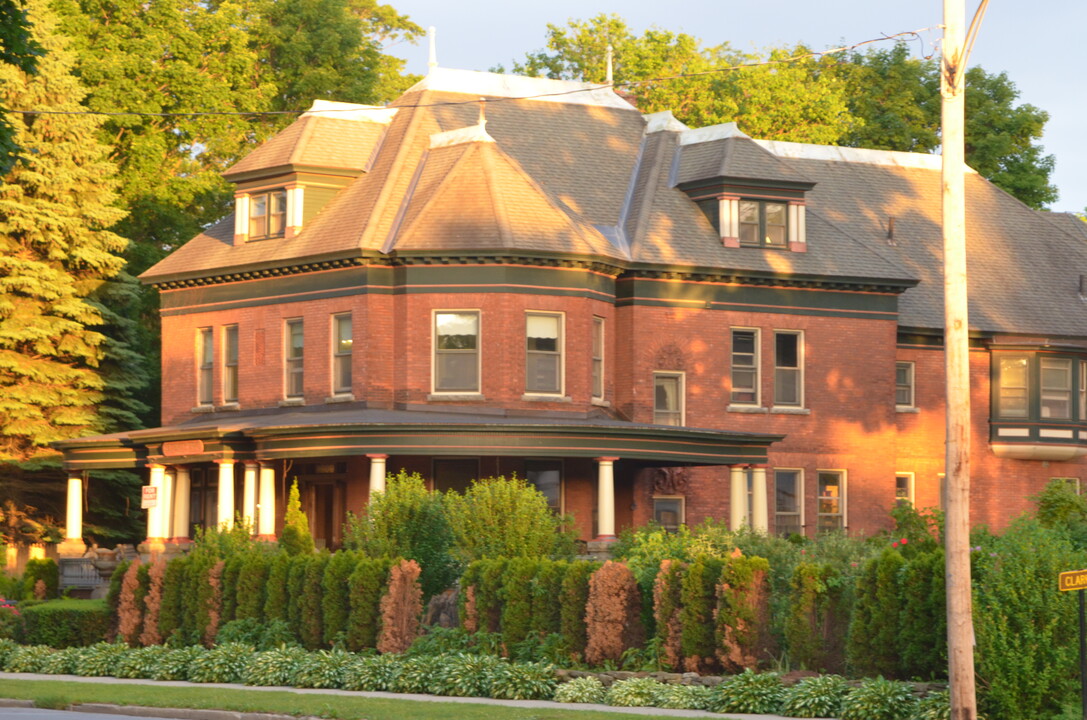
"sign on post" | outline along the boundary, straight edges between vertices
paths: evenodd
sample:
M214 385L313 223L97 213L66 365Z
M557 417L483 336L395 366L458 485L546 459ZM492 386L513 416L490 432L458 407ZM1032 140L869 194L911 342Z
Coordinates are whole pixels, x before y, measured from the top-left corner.
M1087 717L1087 600L1085 600L1085 590L1087 590L1087 570L1078 570L1059 573L1059 591L1078 591L1079 619L1080 634L1079 639L1081 688L1081 704L1084 717Z
M158 504L158 487L154 486L143 486L142 489L141 508L144 509L155 508Z
M1071 571L1059 573L1059 591L1070 591L1087 589L1087 570Z

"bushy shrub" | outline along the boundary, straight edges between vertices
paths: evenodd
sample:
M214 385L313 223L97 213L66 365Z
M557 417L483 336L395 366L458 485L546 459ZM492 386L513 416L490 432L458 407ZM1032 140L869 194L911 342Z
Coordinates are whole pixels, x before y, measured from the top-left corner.
M267 620L288 620L289 575L292 559L287 553L283 552L276 555L270 560L265 588L265 603L263 609L263 617Z
M572 703L601 704L605 702L607 692L601 681L594 677L580 677L559 685L556 689L553 698L555 702Z
M486 632L499 632L501 628L502 605L506 568L509 561L503 558L482 559L472 564L476 567L475 583L471 585L474 603L474 613L478 620L478 630Z
M530 633L524 640L511 646L507 646L508 655L511 660L522 662L546 662L561 666L570 665L570 652L562 635L557 633L542 635L535 633Z
M176 633L181 633L184 599L188 581L187 575L189 570L190 562L187 557L174 559L166 565L163 581L162 594L159 613L158 626L160 636L169 642Z
M306 556L306 560L303 591L299 604L300 617L299 634L303 646L310 650L316 650L322 646L324 635L323 610L323 580L330 556L326 550L314 555Z
M89 677L110 677L121 658L130 650L127 645L119 641L115 643L97 643L86 648L82 654L80 664L76 669L76 674Z
M29 600L36 599L34 590L39 581L44 582L44 599L50 599L58 597L59 571L56 561L46 558L37 558L28 560L25 567L23 577L23 600Z
M259 553L248 553L245 557L239 572L237 582L237 598L235 612L235 618L241 620L252 618L258 620L263 618L269 567L273 556Z
M587 645L586 616L590 580L593 574L600 566L596 563L588 561L571 562L563 578L559 597L560 613L560 633L569 652L576 657L583 656Z
M655 580L653 588L654 620L656 637L660 643L665 664L671 669L680 668L682 663L681 646L681 633L682 627L680 619L682 582L687 564L677 560L667 559L661 561L660 568Z
M344 689L349 690L377 692L384 691L395 691L403 663L398 655L381 655L361 658L352 668L345 678Z
M117 622L117 615L119 607L121 587L126 573L131 561L121 560L117 565L111 575L106 597L107 606L111 615L113 626L115 629Z
M643 678L632 678L615 682L608 689L605 696L606 704L618 707L653 707L663 684L651 678L645 677Z
M906 561L896 549L887 547L879 555L872 558L866 563L863 575L858 581L847 646L847 662L856 673L863 676L876 675L899 677L901 596L900 575Z
M1061 479L1053 479L1045 487L1042 492L1030 498L1036 505L1036 516L1040 524L1044 527L1064 530L1075 547L1080 550L1087 549L1087 496L1079 494L1073 486Z
M28 644L39 644L59 648L74 646L86 646L104 640L108 634L110 623L109 611L104 600L54 600L25 607L23 611L25 626L23 641Z
M199 683L240 683L245 679L249 665L254 659L254 647L239 643L231 643L218 646L195 658L190 662L188 670L188 680Z
M575 546L574 524L571 518L558 517L551 511L546 498L538 489L523 479L514 476L509 479L502 477L482 479L472 483L463 495L453 492L447 493L445 501L454 537L454 555L463 562L496 557L531 557L572 558Z
M416 473L401 472L387 477L385 492L373 494L363 516L349 515L344 535L345 547L356 549L373 558L393 558L400 557L417 561L423 570L420 580L425 600L441 592L455 583L459 567L452 554L453 532L442 493L428 490L422 477Z
M609 560L591 576L588 602L586 606L586 627L587 639L585 657L588 663L597 665L609 660L617 662L626 650L639 646L645 640L641 620L641 605L640 594L634 576L626 566Z
M122 580L118 606L118 639L132 646L136 645L143 625L143 608L138 599L139 591L139 574L141 563L137 557L129 566Z
M22 613L19 609L16 601L0 598L0 639L6 639L19 640L24 637L24 619Z
M20 648L19 644L10 639L0 638L0 668L4 668L6 664L8 657L13 653Z
M56 652L53 648L42 645L35 646L22 646L15 649L7 655L4 666L4 671L18 673L43 673L50 656Z
M220 626L234 619L236 615L238 600L238 582L241 570L246 560L246 555L239 554L226 558L222 573L222 598L219 624Z
M420 573L419 565L413 560L403 560L390 570L388 589L380 604L382 619L381 628L377 644L378 651L384 653L402 653L408 648L419 634L419 623L422 610L422 591L418 581Z
M332 646L337 643L346 644L347 621L350 611L350 589L348 581L358 562L359 556L350 550L333 553L326 565L322 582L322 600L321 613L323 625L323 641L326 646Z
M162 642L162 636L159 630L159 620L162 605L163 583L165 578L166 560L156 557L147 569L148 583L147 592L143 599L144 609L144 620L142 629L139 639L140 644L144 646L157 645Z
M359 560L348 579L349 607L346 629L346 645L349 650L356 651L376 647L380 626L380 601L385 593L391 560L385 559L366 559Z
M744 672L725 681L714 690L713 710L720 712L732 712L762 714L773 714L779 712L784 698L785 690L780 678L777 673L757 673L748 668Z
M303 610L305 599L306 579L307 571L312 554L291 555L287 578L286 619L293 635L300 640L302 635Z
M342 688L348 673L357 661L357 656L342 650L321 650L317 652L311 652L298 669L294 683L297 687L312 688L330 688L335 689Z
M524 700L551 699L557 682L554 667L548 663L522 662L524 663L510 663L502 667L493 680L491 690L491 697L499 699Z
M785 691L782 713L791 717L804 718L837 717L841 711L842 704L850 688L843 677L835 675L825 675L805 678Z
M770 630L769 576L770 566L766 558L750 557L737 554L726 561L716 589L717 605L715 616L715 639L719 662L727 669L735 672L747 668L755 669L759 661L771 656L773 645Z
M899 642L901 650L899 665L901 678L927 678L946 677L948 662L947 649L945 567L944 549L937 548L931 551L912 555L901 574L900 601L901 605Z
M222 576L225 566L225 560L216 560L207 573L207 592L198 597L198 602L206 603L206 611L207 623L203 630L202 639L205 646L210 647L214 644L222 618L223 590L222 583Z
M840 720L908 720L916 707L917 701L912 692L912 688L908 683L880 678L868 678L848 694L842 704Z
M208 652L204 647L194 645L177 648L172 648L160 658L155 673L154 680L189 680L189 667Z
M681 579L680 642L684 669L689 672L705 673L716 665L714 631L714 614L716 603L716 588L723 564L721 559L702 556L693 560L687 567Z
M281 620L275 620L264 623L252 618L241 620L232 620L220 629L216 637L216 643L220 645L231 643L239 643L252 646L259 650L267 650L284 646L296 646L297 642L294 638L285 622Z
M299 646L287 646L268 650L255 655L247 668L244 679L244 684L258 686L294 686L297 673L309 656L309 653Z
M797 667L818 671L829 671L841 666L842 646L840 638L834 632L836 628L834 607L836 595L832 582L837 574L835 568L827 563L802 562L797 564L792 575L788 613L784 626L786 643L793 662Z
M660 708L698 710L712 710L714 702L711 688L699 685L687 685L665 684L658 691L655 705Z
M533 581L539 570L539 562L532 558L512 558L506 566L501 594L503 602L501 614L501 629L506 646L510 647L524 640L531 629L532 615L532 591Z

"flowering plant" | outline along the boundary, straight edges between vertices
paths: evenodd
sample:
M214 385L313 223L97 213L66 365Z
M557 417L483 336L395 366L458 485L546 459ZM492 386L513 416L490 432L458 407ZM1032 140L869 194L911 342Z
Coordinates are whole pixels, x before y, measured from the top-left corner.
M0 639L9 638L17 640L21 632L23 621L21 614L14 600L10 600L0 597Z

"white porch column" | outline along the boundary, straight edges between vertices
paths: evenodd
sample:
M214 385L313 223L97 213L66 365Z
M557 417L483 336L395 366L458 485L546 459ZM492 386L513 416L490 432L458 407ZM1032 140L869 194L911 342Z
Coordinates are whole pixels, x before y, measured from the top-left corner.
M730 529L734 531L741 529L747 521L747 480L744 466L732 465L730 471Z
M174 486L174 491L172 539L176 542L184 542L189 540L191 485L189 469L183 466L175 467Z
M163 475L162 486L159 492L158 507L161 519L162 537L165 539L173 538L174 534L172 530L173 516L173 495L175 483L175 468L171 467L166 467Z
M155 540L160 541L164 538L162 524L162 515L158 506L147 509L147 541ZM158 503L162 503L162 489L165 470L165 467L161 465L149 465L149 485L157 489Z
M615 538L615 503L614 480L614 462L619 459L615 457L601 457L595 459L598 464L598 497L597 502L598 518L598 534L596 540L610 540Z
M234 481L234 462L230 460L216 460L219 469L218 476L218 501L217 524L221 527L224 523L228 529L232 527L235 512Z
M369 497L372 502L375 493L381 493L385 491L386 487L386 461L389 455L383 454L368 454L367 456L370 460L369 493Z
M275 539L275 470L271 464L261 463L259 475L259 494L258 535L262 538L268 540Z
M247 525L249 525L251 532L255 531L254 524L256 516L257 492L257 479L260 465L256 462L248 461L244 463L242 515Z
M761 533L769 532L768 513L768 501L767 472L765 466L754 466L752 476L752 514L751 525L754 530Z
M82 518L83 488L82 473L71 473L68 478L67 489L66 521L65 536L65 541L74 541L82 543Z

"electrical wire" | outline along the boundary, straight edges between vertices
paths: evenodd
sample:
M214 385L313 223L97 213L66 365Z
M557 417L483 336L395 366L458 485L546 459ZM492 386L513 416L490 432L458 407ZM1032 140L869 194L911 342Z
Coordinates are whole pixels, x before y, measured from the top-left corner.
M691 73L682 73L645 79L606 84L596 84L586 87L548 93L511 97L488 97L485 102L498 102L541 99L591 92L611 88L629 88L684 79L701 77L739 71L752 68L789 64L810 59L820 59L826 56L850 51L870 44L907 38L924 42L921 33L932 31L933 26L916 30L900 32L826 50L809 52L784 58L732 65ZM139 112L135 111L105 111L85 110L75 111L10 109L5 112L27 115L90 115L110 117L125 116L148 117L176 117L231 116L252 117L311 114L334 114L340 112L357 112L357 107L314 110L248 111ZM461 101L447 101L385 106L391 108L420 108L479 104L480 98ZM921 55L925 59L930 59L932 55Z

